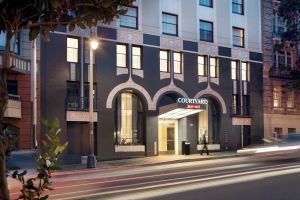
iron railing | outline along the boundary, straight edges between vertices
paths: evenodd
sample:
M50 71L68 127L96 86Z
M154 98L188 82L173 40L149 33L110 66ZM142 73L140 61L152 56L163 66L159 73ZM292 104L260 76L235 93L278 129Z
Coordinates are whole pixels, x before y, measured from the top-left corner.
M231 106L231 116L246 117L252 117L253 115L253 108L249 106Z
M66 110L71 111L88 111L89 109L89 98L85 97L73 96L68 96L66 99ZM97 99L94 98L94 102L93 107L94 107L94 111L97 111Z

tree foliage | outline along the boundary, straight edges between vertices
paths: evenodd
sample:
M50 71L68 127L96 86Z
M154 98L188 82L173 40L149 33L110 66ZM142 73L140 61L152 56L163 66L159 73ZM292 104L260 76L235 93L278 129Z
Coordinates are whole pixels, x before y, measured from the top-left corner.
M0 0L0 33L4 32L6 36L5 48L3 52L2 63L0 66L0 144L0 192L1 198L5 200L10 198L9 197L6 178L5 153L2 143L6 143L2 136L4 112L6 108L8 96L7 91L7 75L9 70L14 67L14 52L10 52L10 41L14 38L12 50L15 48L17 35L19 33L23 30L28 29L30 40L37 38L40 34L48 42L48 33L53 31L60 26L67 26L70 31L74 30L77 26L83 29L95 26L100 22L103 23L110 23L115 18L125 13L126 11L123 6L130 6L134 0Z
M18 180L22 185L21 193L19 199L27 200L31 200L35 199L40 200L44 200L48 199L48 195L43 196L43 192L46 190L52 190L51 185L52 184L51 179L51 175L53 171L57 169L57 162L61 153L68 147L68 142L62 143L59 136L60 131L61 131L58 119L56 119L50 122L48 121L43 121L43 123L46 128L45 140L41 141L46 152L39 156L37 160L38 167L37 171L38 171L37 177L26 179L25 175L27 174L27 171L20 172L14 171L10 176L14 179Z

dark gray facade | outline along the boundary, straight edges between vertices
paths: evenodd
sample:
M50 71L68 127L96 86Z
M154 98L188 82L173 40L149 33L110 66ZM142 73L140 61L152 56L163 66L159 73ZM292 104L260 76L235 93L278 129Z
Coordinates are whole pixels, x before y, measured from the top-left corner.
M210 130L214 130L222 151L229 150L235 150L242 147L242 134L244 134L243 145L260 142L263 136L263 95L262 74L263 70L260 53L248 52L249 60L243 60L248 63L250 71L250 81L245 85L239 79L235 85L231 77L231 61L237 59L232 57L232 48L218 46L218 53L211 56L218 58L218 77L213 79L208 76L201 80L198 75L198 57L201 45L193 41L182 41L183 73L179 75L172 72L168 73L160 73L160 61L159 57L160 49L167 49L160 44L160 36L146 34L142 35L143 44L137 43L142 49L142 70L131 69L130 64L121 69L116 66L116 44L121 43L126 44L128 49L133 41L118 40L118 30L111 28L104 28L98 27L98 38L100 45L95 54L94 81L97 85L96 93L97 115L98 119L95 123L95 149L98 160L103 160L141 156L153 156L159 154L159 118L158 120L159 103L167 94L188 98L207 98L215 105L215 109L210 111L208 125ZM68 82L70 78L70 64L67 60L66 40L70 35L62 32L50 34L50 43L42 43L41 54L41 89L42 119L48 119L59 118L62 129L62 139L70 141L67 156L69 162L77 162L80 157L88 154L89 145L88 138L88 121L68 120L66 116L68 111L66 100L68 95ZM114 133L116 129L116 122L115 101L118 95L125 91L131 91L141 98L144 109L144 122L143 143L146 151L132 151L116 152ZM179 144L185 139L191 142L191 153L197 153L198 133L198 114L178 119ZM232 98L234 87L243 92L247 88L247 92L250 98L250 114L232 113ZM79 39L78 58L76 65L76 80L79 85L79 90L88 80L87 70L89 65L84 62L81 68L81 61L82 57L80 44L82 39L86 42L89 38L72 36ZM250 133L246 132L245 127L250 129ZM128 50L127 61L130 54ZM180 146L177 153L181 152ZM80 76L83 72L83 80ZM206 44L203 48L207 48Z

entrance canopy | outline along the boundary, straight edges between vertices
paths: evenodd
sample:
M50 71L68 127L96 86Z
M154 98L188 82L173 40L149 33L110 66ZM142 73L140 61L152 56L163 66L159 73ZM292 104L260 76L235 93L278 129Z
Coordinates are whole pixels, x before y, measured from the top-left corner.
M194 99L178 98L177 101L177 103L175 103L160 107L159 110L159 114L158 118L161 119L178 119L201 112L206 109L208 102L206 99Z

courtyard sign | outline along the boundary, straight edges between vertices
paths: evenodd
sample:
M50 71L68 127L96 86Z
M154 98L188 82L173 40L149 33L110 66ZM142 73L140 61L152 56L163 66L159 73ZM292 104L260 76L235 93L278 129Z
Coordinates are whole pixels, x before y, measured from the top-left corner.
M188 109L206 109L206 105L208 104L208 100L203 98L201 99L196 99L182 98L178 98L177 101L177 103L183 107L187 108Z

